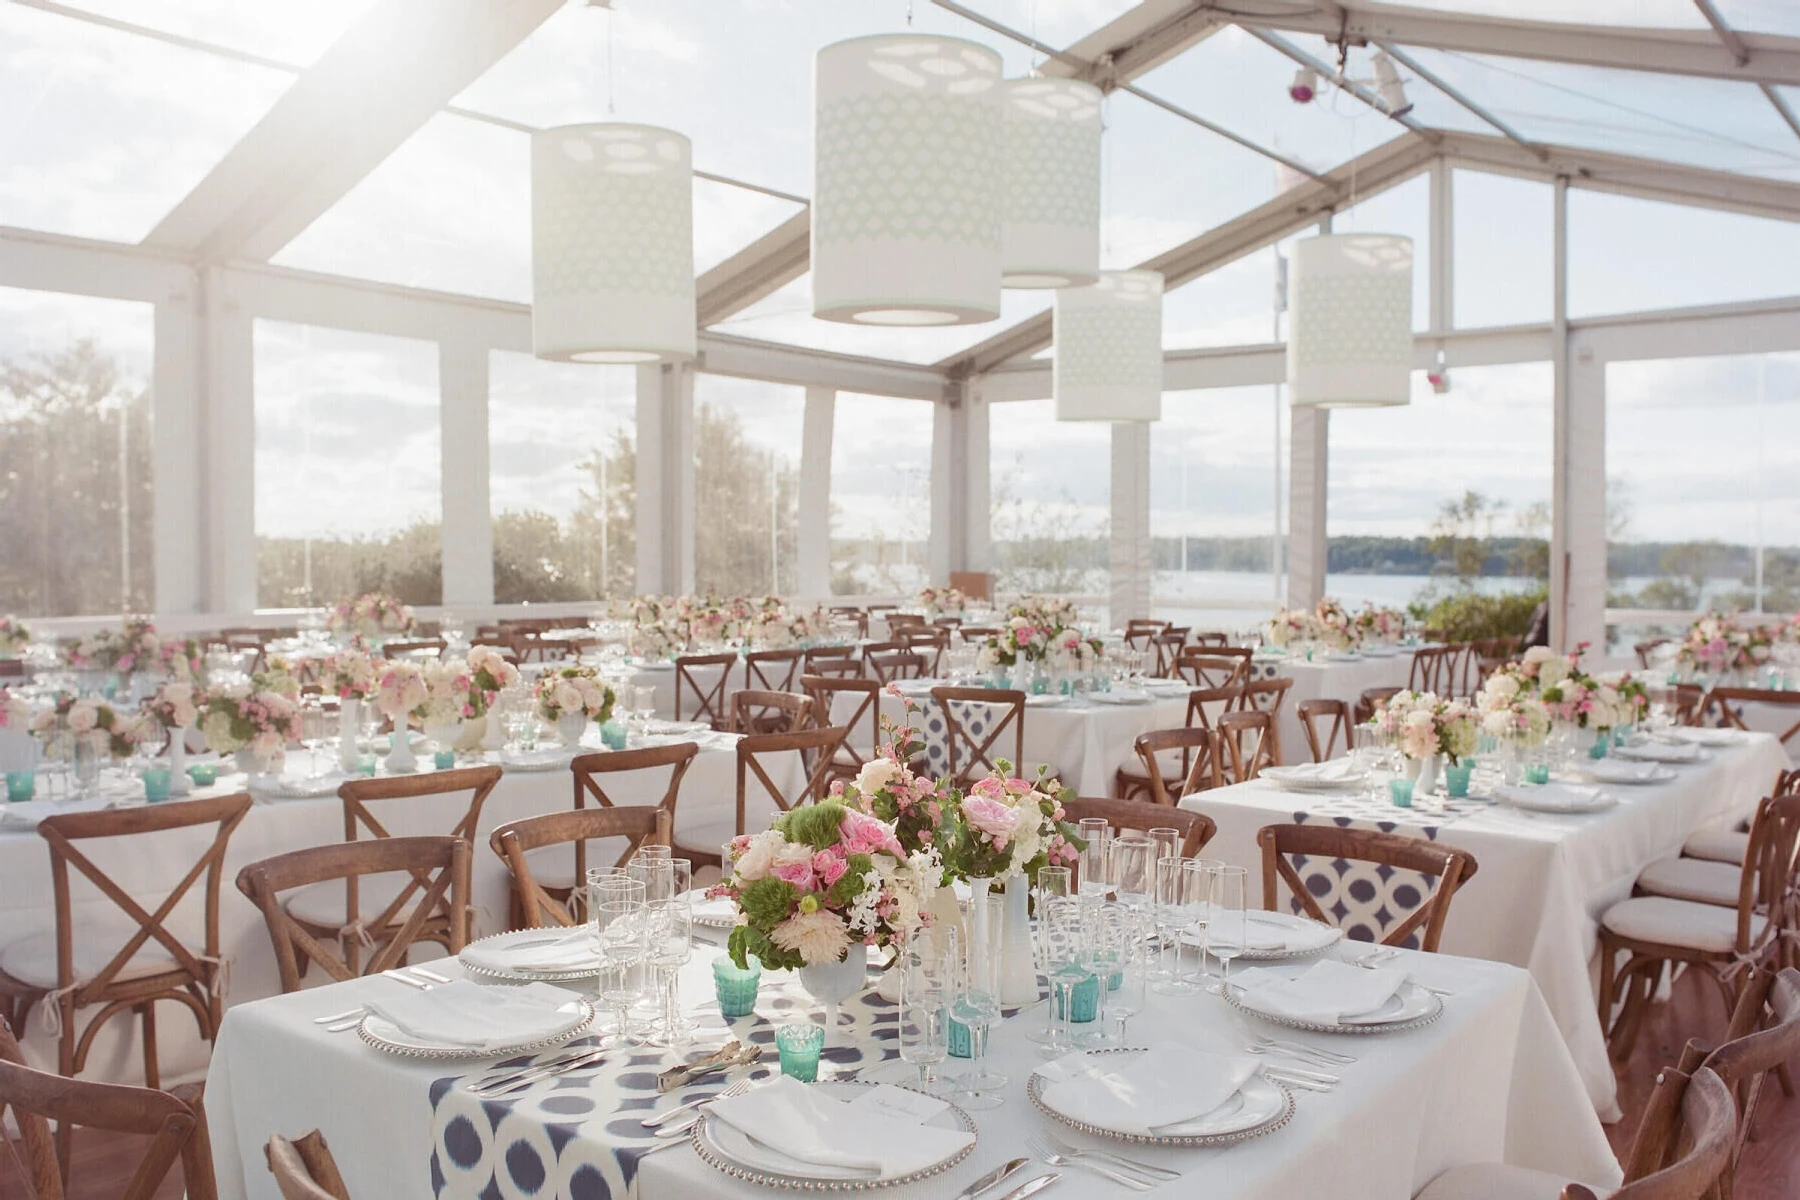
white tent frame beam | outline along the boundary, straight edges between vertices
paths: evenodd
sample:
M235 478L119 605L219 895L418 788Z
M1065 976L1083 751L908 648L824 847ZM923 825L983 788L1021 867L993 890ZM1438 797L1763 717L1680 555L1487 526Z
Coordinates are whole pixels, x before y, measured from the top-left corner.
M1541 159L1547 158L1548 152L1540 145L1525 138L1494 114L1408 55L1399 47L1391 43L1382 43L1380 48L1442 94L1513 142L1537 155Z
M1274 33L1252 27L1246 27L1246 33L1292 60L1315 71L1349 93L1373 111L1401 124L1415 134L1434 141L1441 131L1424 125L1411 115L1409 111L1391 112L1382 100L1364 84L1353 79Z
M1697 7L1739 66L1748 65L1753 53L1738 32L1732 28L1711 0L1694 0ZM1796 136L1800 136L1800 120L1779 92L1770 83L1758 81L1759 89Z

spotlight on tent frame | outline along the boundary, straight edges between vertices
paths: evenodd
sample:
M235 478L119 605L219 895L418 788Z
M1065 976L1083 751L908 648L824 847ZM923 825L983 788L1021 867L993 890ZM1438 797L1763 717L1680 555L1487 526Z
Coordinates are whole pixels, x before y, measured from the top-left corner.
M1288 94L1293 102L1300 104L1310 103L1317 95L1319 83L1318 73L1310 67L1301 67L1296 72L1288 90Z
M1377 51L1372 60L1376 86L1388 115L1397 119L1412 110L1413 104L1407 98L1402 81L1392 60L1384 51Z

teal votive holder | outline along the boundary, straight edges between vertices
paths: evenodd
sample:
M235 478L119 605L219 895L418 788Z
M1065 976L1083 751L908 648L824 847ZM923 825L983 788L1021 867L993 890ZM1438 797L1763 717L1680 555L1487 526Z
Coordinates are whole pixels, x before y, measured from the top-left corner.
M451 770L455 764L455 752L451 750L440 750L433 753L434 767L439 770Z
M625 749L627 744L627 731L624 725L616 719L610 719L601 726L601 736L603 744L607 749L616 751Z
M1107 988L1108 992L1117 991L1123 986L1125 977L1124 971L1118 971L1109 976L1107 982Z
M1526 766L1523 774L1524 782L1532 784L1547 784L1550 779L1550 769L1547 763L1534 763Z
M151 768L143 771L141 777L144 785L146 801L152 803L166 801L169 796L171 771L167 768Z
M373 777L376 773L378 765L378 758L372 754L365 754L358 759L358 770L360 775L367 777Z
M1468 796L1473 769L1472 765L1460 764L1445 767L1445 786L1447 795L1451 798L1464 798Z
M1052 988L1053 1002L1058 1019L1063 1016L1064 994L1069 996L1070 1014L1068 1019L1074 1023L1085 1023L1094 1021L1097 1017L1100 994L1100 979L1091 974L1071 988Z
M1612 743L1612 736L1610 730L1600 730L1596 736L1595 740L1588 750L1589 758L1597 760L1605 758L1609 753Z
M754 1011L760 980L761 966L755 959L749 959L747 968L741 969L736 966L729 955L719 955L712 963L716 997L722 1014L725 1018L737 1018L751 1015Z
M218 766L212 763L193 764L187 768L187 773L194 784L201 787L211 786L216 782L218 774Z
M28 770L23 771L9 771L5 773L7 798L9 802L26 802L32 800L35 787L35 772Z
M808 1023L782 1025L776 1030L775 1041L778 1053L781 1073L804 1083L816 1081L820 1056L824 1042L825 1032L822 1026Z
M945 1023L947 1052L952 1057L967 1059L972 1058L972 1034L968 1026L952 1017L947 1017Z
M1406 808L1412 807L1415 785L1415 780L1403 778L1396 778L1389 781L1389 788L1390 800L1394 806Z

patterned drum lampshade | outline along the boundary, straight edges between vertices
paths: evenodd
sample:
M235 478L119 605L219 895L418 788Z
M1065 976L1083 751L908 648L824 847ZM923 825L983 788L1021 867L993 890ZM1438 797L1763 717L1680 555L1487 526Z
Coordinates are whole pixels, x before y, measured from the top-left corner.
M1162 322L1163 276L1157 271L1103 271L1096 285L1059 289L1054 296L1053 388L1057 419L1068 421L1158 421L1163 387Z
M645 125L603 123L547 128L532 136L533 328L534 352L538 358L577 362L622 363L694 357L696 329L691 143L680 133Z
M1003 284L1010 288L1059 288L1092 284L1099 276L1101 164L1101 91L1088 83L1062 79L1028 78L1010 81L1003 86Z
M824 47L816 56L815 177L811 224L812 311L817 318L850 323L892 326L968 325L998 318L1001 286L1001 60L996 53L972 41L900 33L859 38Z
M1413 249L1410 237L1380 234L1339 234L1306 239L1294 243L1289 279L1291 322L1287 348L1288 380L1292 406L1345 407L1397 406L1409 404L1413 339L1411 314Z

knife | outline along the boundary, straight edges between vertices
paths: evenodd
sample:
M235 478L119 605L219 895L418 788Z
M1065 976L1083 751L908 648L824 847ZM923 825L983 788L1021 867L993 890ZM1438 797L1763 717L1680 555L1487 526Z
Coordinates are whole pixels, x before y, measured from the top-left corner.
M999 1200L1022 1200L1060 1180L1062 1176L1060 1172L1050 1172L1025 1182L1003 1196Z
M1015 1158L979 1178L958 1194L955 1200L972 1200L980 1193L994 1186L1031 1162L1028 1158Z

